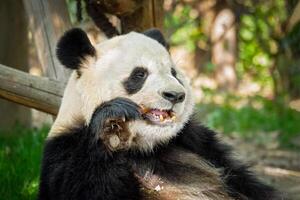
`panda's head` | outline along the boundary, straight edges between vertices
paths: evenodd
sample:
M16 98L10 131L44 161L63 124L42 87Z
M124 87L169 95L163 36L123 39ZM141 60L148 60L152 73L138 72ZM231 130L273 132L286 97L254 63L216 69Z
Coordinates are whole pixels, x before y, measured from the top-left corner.
M131 32L125 35L115 37L97 45L93 46L89 40L85 32L79 29L72 29L63 36L58 43L57 54L59 60L66 67L74 70L67 85L60 110L58 116L50 134L59 134L58 128L63 125L65 126L72 122L73 118L82 118L88 124L94 111L101 103L108 101L117 97L126 97L142 107L146 112L144 120L130 122L129 129L135 136L135 140L132 144L140 149L147 150L151 150L154 145L166 142L175 136L188 120L192 112L193 106L193 99L191 95L191 89L185 76L177 69L170 56L167 50L165 41L161 33L156 29L152 29L142 33Z

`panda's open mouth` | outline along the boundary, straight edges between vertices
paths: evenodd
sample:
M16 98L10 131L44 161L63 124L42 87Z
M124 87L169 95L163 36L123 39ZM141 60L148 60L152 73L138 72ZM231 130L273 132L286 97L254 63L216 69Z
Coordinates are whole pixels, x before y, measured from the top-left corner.
M154 124L161 125L167 125L175 122L176 118L176 117L175 113L171 110L158 109L154 108L147 108L143 106L141 106L142 108L142 116L143 116L145 120Z

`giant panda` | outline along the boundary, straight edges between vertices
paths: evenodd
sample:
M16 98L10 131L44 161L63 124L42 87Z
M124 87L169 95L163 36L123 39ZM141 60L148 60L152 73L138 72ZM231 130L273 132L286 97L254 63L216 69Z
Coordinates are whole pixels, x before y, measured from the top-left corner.
M218 140L216 133L197 122L193 114L194 104L191 88L186 77L174 64L167 49L167 44L161 32L156 29L151 29L143 33L131 32L127 34L115 37L93 46L83 30L75 28L66 32L59 41L57 47L57 56L60 62L67 68L73 70L66 87L59 112L45 143L41 170L38 200L143 200L147 199L162 200L247 200L273 200L282 199L281 195L272 188L259 181L246 165L232 158L230 148Z

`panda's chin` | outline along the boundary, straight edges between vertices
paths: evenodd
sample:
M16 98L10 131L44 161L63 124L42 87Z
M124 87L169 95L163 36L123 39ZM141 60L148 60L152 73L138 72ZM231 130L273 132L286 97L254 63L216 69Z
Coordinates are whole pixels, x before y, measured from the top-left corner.
M130 122L128 127L130 132L134 134L132 145L132 149L137 149L146 152L152 151L156 145L158 145L167 144L170 140L172 138L176 136L178 131L182 128L182 124L178 123L172 123L174 124L167 126L166 124L165 126L149 124L147 121L143 120L136 120L138 121L134 121Z

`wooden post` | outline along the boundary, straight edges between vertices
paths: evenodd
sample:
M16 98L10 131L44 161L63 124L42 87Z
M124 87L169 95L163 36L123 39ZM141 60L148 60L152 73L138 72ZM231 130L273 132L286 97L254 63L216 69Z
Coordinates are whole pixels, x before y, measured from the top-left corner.
M218 83L219 88L233 90L236 88L237 84L236 70L235 67L237 46L236 37L236 21L235 16L232 10L224 3L223 7L215 10L216 14L213 23L211 27L210 37L212 45L212 63L216 66L216 70L215 77Z
M28 17L29 23L30 28L34 38L39 60L46 76L66 83L69 73L58 61L55 54L56 45L57 41L64 31L70 28L71 25L66 4L66 2L62 0L23 0Z
M25 11L22 0L0 0L0 22L1 26L0 37L0 63L11 66L16 69L28 72L28 55L29 51L28 46L28 31ZM4 100L0 99L0 130L6 130L10 129L15 126L16 122L25 126L31 126L31 114L30 109L12 103ZM1 131L1 133L7 133L10 131ZM0 85L2 85L2 81L0 81Z
M122 33L127 33L134 30L135 31L141 32L146 30L147 29L155 27L158 28L162 30L163 28L163 15L164 17L163 8L163 0L144 0L141 7L139 7L136 11L129 15L119 17L121 18Z

